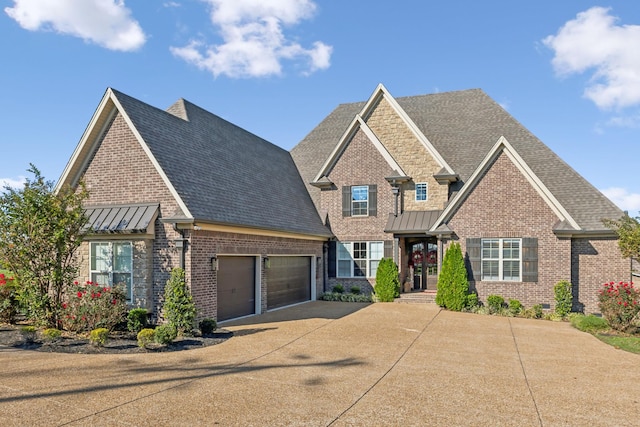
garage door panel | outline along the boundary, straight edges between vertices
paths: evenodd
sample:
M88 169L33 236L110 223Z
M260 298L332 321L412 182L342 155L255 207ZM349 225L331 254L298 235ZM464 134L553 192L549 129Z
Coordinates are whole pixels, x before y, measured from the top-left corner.
M255 258L243 256L220 256L218 260L217 283L218 321L221 321L253 314L255 313Z
M270 257L270 266L267 272L267 308L271 309L306 301L311 299L311 257Z

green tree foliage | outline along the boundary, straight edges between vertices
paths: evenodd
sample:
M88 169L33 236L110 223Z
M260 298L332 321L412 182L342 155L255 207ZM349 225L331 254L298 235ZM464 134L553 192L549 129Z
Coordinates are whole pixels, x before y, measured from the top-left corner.
M67 287L72 285L77 272L74 256L86 232L87 218L81 204L89 196L82 183L78 189L63 188L55 192L53 183L45 180L35 166L31 165L29 172L33 174L33 178L26 181L24 188L18 189L7 187L0 197L0 263L15 273L19 279L19 298L27 316L38 323L53 327L58 325L63 294Z
M186 285L184 269L179 268L172 269L171 275L165 286L163 308L163 315L169 324L174 326L179 333L190 332L193 330L196 313L196 308L191 293Z
M573 299L572 292L572 284L566 280L562 280L555 284L554 287L555 307L554 311L558 316L563 317L567 316L571 312Z
M392 302L399 294L400 287L398 273L398 268L392 258L382 258L379 263L376 274L376 284L374 290L377 297L380 302Z
M635 259L640 259L640 217L636 218L633 218L626 214L618 220L613 220L607 219L603 220L603 224L608 228L616 232L619 238L618 243L619 248L623 257Z
M449 247L446 252L443 260L442 269L438 278L438 288L435 302L440 306L453 311L461 311L467 305L467 296L469 292L469 288L466 269L460 246L459 244L454 242Z

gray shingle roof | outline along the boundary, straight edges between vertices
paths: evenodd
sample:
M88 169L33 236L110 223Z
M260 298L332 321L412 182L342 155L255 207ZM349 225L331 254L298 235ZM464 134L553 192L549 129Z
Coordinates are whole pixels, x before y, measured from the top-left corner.
M167 111L158 109L113 89L114 94L164 172L186 205L195 220L319 236L332 235L321 221L308 194L292 159L288 152L213 114L208 112L185 100L178 101Z
M619 218L623 212L480 89L462 91L396 98L396 101L464 182L468 179L500 137L504 136L554 196L584 230L604 230L601 218ZM305 183L311 181L338 142L343 133L356 114L360 112L365 103L341 104L291 151ZM316 198L319 190L311 187L309 191Z

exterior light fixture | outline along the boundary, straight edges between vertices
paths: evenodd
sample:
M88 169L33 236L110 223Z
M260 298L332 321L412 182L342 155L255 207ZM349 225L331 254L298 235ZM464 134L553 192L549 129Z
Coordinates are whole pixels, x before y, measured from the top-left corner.
M271 268L270 267L270 260L268 256L264 256L266 257L263 257L264 268L267 269Z
M217 271L218 269L218 260L217 256L214 256L210 258L211 271Z

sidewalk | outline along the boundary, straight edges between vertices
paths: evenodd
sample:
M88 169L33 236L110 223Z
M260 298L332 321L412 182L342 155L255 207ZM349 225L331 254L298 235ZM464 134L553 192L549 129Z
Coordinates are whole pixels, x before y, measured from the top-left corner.
M43 353L0 348L0 424L10 426L38 425L105 426L185 426L208 425L231 426L315 426L460 425L551 426L566 425L613 426L636 425L640 411L640 356L614 349L564 323L445 312L432 305L334 303L318 301L224 324L237 334L223 344L191 351L126 355L76 355Z

